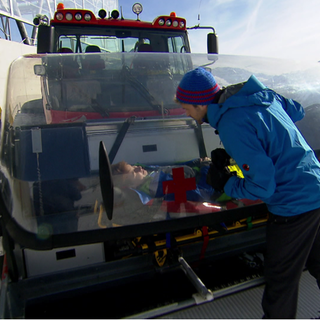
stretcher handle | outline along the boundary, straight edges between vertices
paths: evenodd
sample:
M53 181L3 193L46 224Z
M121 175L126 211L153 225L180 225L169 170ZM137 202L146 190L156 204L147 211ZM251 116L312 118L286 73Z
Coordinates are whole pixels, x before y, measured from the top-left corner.
M99 171L100 185L102 197L107 216L110 221L113 215L114 195L114 188L112 176L111 167L108 155L103 141L100 141L99 150Z
M194 286L200 295L204 300L211 300L213 299L213 295L211 291L207 289L207 288L185 260L182 256L178 256L178 260L182 269L185 273L188 278Z

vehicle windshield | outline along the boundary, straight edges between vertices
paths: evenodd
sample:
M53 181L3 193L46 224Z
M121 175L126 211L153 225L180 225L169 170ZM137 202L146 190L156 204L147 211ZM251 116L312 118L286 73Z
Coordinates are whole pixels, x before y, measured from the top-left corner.
M61 28L56 27L57 40L58 46L56 52L60 52L66 48L75 53L94 52L172 52L170 53L190 52L185 30L181 32L165 30L167 32L147 29L136 29L132 28L128 29L122 28L109 28L105 27L101 28L90 28L90 32L84 33L83 29L69 28L65 30Z
M245 207L259 205L260 201L251 201L244 199L231 199L223 194L216 193L205 181L211 150L222 146L214 129L206 124L200 126L192 119L186 116L180 106L173 101L177 85L186 72L200 65L212 72L221 87L245 81L253 74L266 85L287 97L299 101L308 110L319 109L320 95L320 66L316 63L308 63L248 57L198 54L130 53L93 53L89 54L72 54L30 55L19 58L10 67L6 105L2 119L1 148L1 186L6 206L11 218L23 229L35 235L40 242L54 235L72 235L72 239L85 239L86 232L90 232L90 243L104 239L143 234L201 224L204 219L214 219L218 214ZM306 136L308 142L313 131L309 127ZM86 63L92 67L86 69Z
M160 53L155 55L140 52L128 54L106 54L96 53L52 55L41 58L35 66L41 84L40 87L42 95L41 99L32 100L21 107L24 111L37 105L44 113L43 121L48 124L53 123L62 123L78 121L86 119L112 119L132 117L143 118L167 118L171 116L180 116L184 114L183 109L174 102L175 89L182 77L193 65L190 57L182 55L177 56Z

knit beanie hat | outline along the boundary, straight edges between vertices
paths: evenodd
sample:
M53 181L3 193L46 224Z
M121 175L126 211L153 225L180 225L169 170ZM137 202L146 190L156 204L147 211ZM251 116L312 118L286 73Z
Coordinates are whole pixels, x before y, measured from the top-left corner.
M177 100L183 103L197 105L206 105L211 103L218 92L219 92L220 88L216 82L212 74L203 68L200 67L186 73L182 79L178 87L176 92L176 96Z

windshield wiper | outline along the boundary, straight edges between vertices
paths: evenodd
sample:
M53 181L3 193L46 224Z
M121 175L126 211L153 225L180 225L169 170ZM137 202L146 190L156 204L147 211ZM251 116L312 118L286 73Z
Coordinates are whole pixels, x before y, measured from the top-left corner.
M104 118L109 118L109 113L101 106L97 100L98 99L91 99L91 105L92 109L95 109L93 110L97 112Z
M137 78L132 75L131 70L127 67L129 66L124 65L122 69L122 72L125 79L127 81L143 96L152 108L161 114L161 106L157 101L155 98L147 89Z

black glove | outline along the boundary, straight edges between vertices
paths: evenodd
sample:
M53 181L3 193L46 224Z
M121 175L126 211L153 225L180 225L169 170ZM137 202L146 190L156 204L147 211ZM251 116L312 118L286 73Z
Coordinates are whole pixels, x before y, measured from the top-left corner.
M216 166L215 164L211 163L208 172L206 182L213 187L216 191L220 192L224 192L224 187L228 180L233 174L229 172L227 168L222 169L224 170L219 170Z
M224 187L230 177L234 175L235 174L231 173L227 167L230 163L230 157L225 150L221 148L217 148L211 152L212 164L211 162L210 167L208 171L206 182L213 187L216 191L220 192L224 192Z
M220 170L222 170L229 165L230 165L230 160L231 158L223 148L217 148L211 151L211 160L214 165Z

